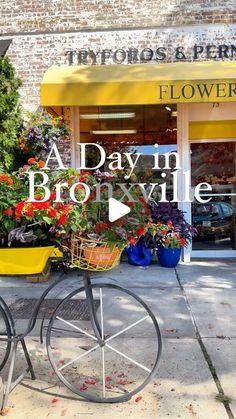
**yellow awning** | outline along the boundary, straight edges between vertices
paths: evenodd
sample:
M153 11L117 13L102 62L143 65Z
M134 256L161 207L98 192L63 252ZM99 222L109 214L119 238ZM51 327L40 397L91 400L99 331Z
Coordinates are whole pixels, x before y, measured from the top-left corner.
M215 102L236 102L236 62L216 62L199 62L155 64L112 65L96 66L53 66L46 71L41 84L41 106L79 106L134 105L166 103Z

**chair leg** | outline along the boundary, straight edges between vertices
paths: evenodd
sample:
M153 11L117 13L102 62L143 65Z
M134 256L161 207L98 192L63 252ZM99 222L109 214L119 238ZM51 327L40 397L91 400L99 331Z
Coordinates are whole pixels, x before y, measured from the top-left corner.
M4 392L2 407L2 412L7 406L8 401L10 390L11 392L12 380L15 363L17 348L18 342L14 342L12 348L10 356L10 364L8 376L7 381Z
M32 364L30 358L25 342L25 340L23 339L20 341L24 352L25 356L28 366L29 371L31 375L32 380L35 380L36 378Z

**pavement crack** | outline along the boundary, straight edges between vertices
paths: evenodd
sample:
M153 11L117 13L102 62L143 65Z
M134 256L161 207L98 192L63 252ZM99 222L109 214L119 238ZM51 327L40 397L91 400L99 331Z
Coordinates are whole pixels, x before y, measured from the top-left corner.
M178 283L186 304L194 329L196 337L204 357L207 363L213 379L216 385L219 394L215 398L220 401L224 406L229 418L230 419L236 419L230 407L230 399L225 394L219 378L216 371L215 367L209 354L204 343L199 331L198 327L187 296L179 275L175 268L175 272Z

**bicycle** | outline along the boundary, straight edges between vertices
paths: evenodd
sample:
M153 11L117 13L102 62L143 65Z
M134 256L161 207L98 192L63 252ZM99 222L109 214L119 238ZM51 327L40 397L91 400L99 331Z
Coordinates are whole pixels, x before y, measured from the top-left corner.
M62 383L74 393L90 401L102 403L117 403L127 401L146 386L157 370L162 348L161 334L156 318L145 302L138 296L131 291L111 282L99 282L100 278L95 275L96 283L91 276L91 271L100 272L108 271L118 265L122 250L117 247L110 252L106 243L98 243L73 235L71 253L73 266L80 267L83 284L64 297L51 314L46 332L46 344L49 360L53 369ZM24 378L26 373L30 372L31 378L36 379L24 339L34 328L39 310L43 301L51 290L67 278L60 278L45 290L38 302L29 321L26 331L20 335L15 334L14 321L7 305L0 296L0 311L5 329L4 333L0 333L0 340L5 343L5 349L0 366L0 371L5 364L10 357L10 366L3 403L3 409L7 404L9 392ZM11 384L17 346L20 341L22 345L28 366L26 371L18 378L17 383ZM78 316L74 306L78 302L83 305L83 315ZM66 312L67 307L72 308L68 319ZM41 342L44 325L42 321L41 330ZM148 337L149 345L145 344ZM139 344L134 344L137 339Z

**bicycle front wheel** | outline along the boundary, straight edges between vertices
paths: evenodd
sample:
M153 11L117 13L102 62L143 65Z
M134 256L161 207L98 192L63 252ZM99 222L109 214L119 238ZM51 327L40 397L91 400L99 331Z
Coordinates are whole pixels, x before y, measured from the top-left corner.
M76 289L60 303L53 313L48 326L46 341L49 359L53 368L61 381L73 392L91 401L107 403L127 401L135 394L144 388L156 371L161 352L161 337L159 327L156 318L147 305L134 293L119 286L111 284L94 284L92 288L96 317L103 341L99 343L92 326L90 314L84 288Z
M154 315L145 303L132 292L113 284L94 284L92 288L97 320L100 328L103 344L99 343L93 330L84 288L74 291L58 305L51 318L48 326L46 343L47 343L48 356L53 368L60 379L67 387L75 393L91 401L107 403L127 401L145 386L156 371L161 351L161 336L157 321Z

